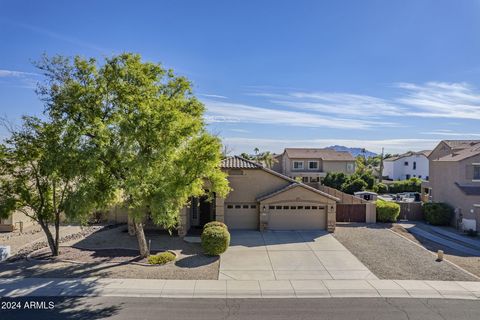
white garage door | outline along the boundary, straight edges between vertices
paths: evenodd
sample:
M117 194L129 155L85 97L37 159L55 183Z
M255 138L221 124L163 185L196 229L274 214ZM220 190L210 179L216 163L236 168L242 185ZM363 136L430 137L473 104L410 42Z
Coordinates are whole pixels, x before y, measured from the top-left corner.
M257 230L259 227L259 216L257 206L256 204L251 204L225 203L225 222L229 229L253 229Z
M326 229L326 206L321 204L283 204L269 205L269 217L268 228L272 230L296 230L319 229Z

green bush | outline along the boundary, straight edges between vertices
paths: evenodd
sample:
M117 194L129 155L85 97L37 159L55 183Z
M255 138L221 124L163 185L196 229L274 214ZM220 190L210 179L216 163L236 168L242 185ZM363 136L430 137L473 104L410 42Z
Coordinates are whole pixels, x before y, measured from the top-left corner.
M400 213L400 205L394 202L386 201L379 199L376 202L376 217L377 221L382 222L396 222L398 217Z
M203 228L204 229L212 227L220 227L225 229L228 230L228 229L227 225L222 222L216 221L213 221L206 223Z
M345 182L342 186L341 191L342 191L349 194L354 194L355 192L362 191L366 189L368 185L366 182L359 178L355 179L350 179Z
M421 192L421 186L422 180L418 178L410 178L409 180L397 181L390 185L389 188L389 192L392 193L415 192Z
M216 226L212 226L204 229L201 235L201 244L205 254L215 256L213 255L218 255L226 251L230 243L230 235L227 229L222 227Z
M323 185L339 190L341 189L342 184L344 184L348 178L346 174L341 172L330 172L326 174L327 175L323 178L322 183Z
M423 206L423 213L426 221L433 225L449 225L453 217L454 212L452 207L445 203L425 203Z
M171 253L173 252L166 251L164 252L162 252L155 255L150 255L148 258L148 262L149 264L162 265L175 260L176 258L175 254Z
M377 183L373 188L374 191L379 194L384 194L388 192L389 190L387 185L382 183Z

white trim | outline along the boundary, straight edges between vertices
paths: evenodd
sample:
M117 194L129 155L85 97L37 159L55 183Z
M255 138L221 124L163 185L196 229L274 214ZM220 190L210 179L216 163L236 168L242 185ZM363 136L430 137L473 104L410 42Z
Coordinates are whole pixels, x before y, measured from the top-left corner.
M472 182L480 182L480 179L473 179Z
M297 160L293 160L292 163L292 170L303 170L304 168L304 161ZM301 167L297 168L295 168L295 164L297 163L301 163Z
M480 204L474 204L473 207L475 207L480 208Z
M480 166L480 163L472 163L472 165L476 165Z
M307 170L312 170L310 171L319 170L319 161L317 160L308 160L307 163L308 163ZM310 169L310 163L316 163L317 165L317 167L312 169L311 167Z

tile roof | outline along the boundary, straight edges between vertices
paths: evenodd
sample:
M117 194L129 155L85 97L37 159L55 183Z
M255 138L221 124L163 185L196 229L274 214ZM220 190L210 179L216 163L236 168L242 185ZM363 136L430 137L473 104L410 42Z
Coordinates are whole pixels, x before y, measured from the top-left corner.
M230 169L256 169L261 168L263 167L259 164L249 160L247 160L238 156L230 156L222 160L221 164L221 168Z
M421 150L423 151L413 152L415 151L410 151L400 155L391 157L385 159L385 161L395 161L402 158L414 155L423 155L426 157L430 156L431 150Z
M340 199L331 195L327 193L314 188L299 182L295 182L286 186L269 193L260 196L256 198L257 201L261 201L282 193L286 191L297 187L301 187L309 190L313 192L321 195L325 197L329 198L338 202Z
M443 142L447 144L452 149L451 153L433 161L460 161L480 154L480 140L444 140Z
M330 149L306 148L285 148L285 152L289 158L319 158L325 161L355 161L354 157L347 151L337 151Z

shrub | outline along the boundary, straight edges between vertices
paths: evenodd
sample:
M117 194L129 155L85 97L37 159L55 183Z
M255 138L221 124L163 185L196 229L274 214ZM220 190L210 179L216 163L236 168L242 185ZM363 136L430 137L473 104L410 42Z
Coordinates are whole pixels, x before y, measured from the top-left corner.
M342 191L349 194L353 194L356 192L365 190L367 186L366 182L359 178L355 179L350 179L343 184L341 190Z
M173 252L166 251L164 252L162 252L155 255L150 255L148 258L148 262L149 264L162 265L175 260L176 258L175 254L171 253Z
M381 194L387 193L389 190L387 185L382 183L379 183L375 185L373 189L376 193Z
M394 202L386 201L379 199L376 202L376 216L377 221L382 222L396 222L398 217L400 213L400 205Z
M204 229L212 227L220 227L225 229L228 230L228 229L227 225L222 222L216 221L213 221L206 223L203 228Z
M322 183L323 185L340 190L342 185L346 182L347 178L348 178L346 174L341 172L330 172L323 178Z
M201 235L201 244L205 254L210 255L218 255L226 251L230 243L230 235L227 229L222 227L216 226L212 226L204 229Z
M423 206L423 213L426 221L433 225L449 225L453 217L453 208L448 205L449 204L443 203L425 203Z
M409 180L397 181L390 185L389 188L389 192L392 193L413 192L421 192L421 186L422 180L418 178L410 178Z

